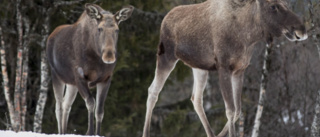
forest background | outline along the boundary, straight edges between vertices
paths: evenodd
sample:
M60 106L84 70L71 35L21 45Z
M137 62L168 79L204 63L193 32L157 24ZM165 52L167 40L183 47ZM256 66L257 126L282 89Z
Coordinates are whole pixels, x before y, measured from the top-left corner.
M0 0L0 29L1 63L0 114L0 130L15 130L17 125L22 130L49 133L57 133L57 125L55 115L55 103L44 51L47 37L58 25L74 23L83 11L85 3L95 3L114 13L126 5L132 5L136 8L129 20L121 23L118 44L118 60L107 99L105 103L105 114L102 127L102 136L125 137L141 136L143 127L146 106L147 90L153 79L155 68L157 47L159 38L159 31L162 19L172 8L179 5L203 2L204 0L79 0L72 1L51 0ZM268 69L264 110L261 118L260 137L296 137L311 136L312 122L317 123L316 111L320 115L320 106L315 110L320 89L320 0L288 0L290 8L301 17L307 26L309 39L302 42L290 42L283 37L275 39L270 50L269 60L267 61ZM190 68L179 62L167 81L156 106L152 117L151 136L156 137L206 137L205 132L190 100L193 80ZM237 125L237 130L244 136L251 136L258 104L264 54L266 47L264 42L257 44L250 64L245 74L242 98L242 110L243 114ZM218 84L217 72L210 72L209 82L204 93L204 107L211 125L216 133L220 132L226 122L224 105ZM78 95L72 107L68 128L68 133L85 134L87 127L87 111L83 99ZM12 106L14 111L9 111Z

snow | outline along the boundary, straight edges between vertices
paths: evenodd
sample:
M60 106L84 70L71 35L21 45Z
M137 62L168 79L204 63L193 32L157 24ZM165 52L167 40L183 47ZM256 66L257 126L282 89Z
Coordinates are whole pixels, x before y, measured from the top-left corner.
M87 136L81 135L67 134L63 135L51 134L35 133L34 133L30 131L28 132L29 131L20 132L6 131L0 130L0 137L100 137L98 136Z

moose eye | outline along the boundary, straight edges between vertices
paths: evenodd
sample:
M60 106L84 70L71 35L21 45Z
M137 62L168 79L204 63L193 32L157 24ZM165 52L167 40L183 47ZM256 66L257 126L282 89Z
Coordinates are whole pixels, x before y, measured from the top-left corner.
M98 28L98 32L100 33L104 30L102 28Z
M278 10L278 6L277 5L273 5L269 8L273 11L277 11Z

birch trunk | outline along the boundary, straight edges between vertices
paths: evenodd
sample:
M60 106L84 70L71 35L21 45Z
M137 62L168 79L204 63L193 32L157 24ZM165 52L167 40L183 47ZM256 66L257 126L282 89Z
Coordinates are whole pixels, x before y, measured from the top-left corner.
M8 108L10 120L10 124L8 125L12 125L9 127L9 130L11 130L13 124L14 126L14 117L15 115L14 106L10 97L9 79L8 76L7 67L6 56L5 45L2 34L2 29L0 26L0 37L1 47L0 51L1 55L1 65L3 85L4 90L3 88L4 93Z
M267 44L266 47L264 58L263 66L263 70L261 78L260 91L259 101L256 115L254 123L254 125L252 133L252 137L258 137L259 133L259 128L261 124L261 118L265 102L265 96L267 80L269 64L267 63L270 61L270 57L269 57L271 50L272 44Z
M313 121L311 128L311 136L314 137L319 137L320 135L320 91L319 89L318 94L317 100L316 102L315 113ZM320 45L317 44L317 40L315 42L318 50L319 56L319 60L320 58Z
M21 76L22 56L22 32L23 34L22 27L22 19L20 9L20 0L17 0L16 3L16 17L17 21L18 39L18 46L17 61L16 70L15 89L14 96L15 114L15 125L13 125L13 129L16 131L20 131L21 125L21 101L20 103L21 95L20 87L21 85Z
M239 137L244 137L244 115L242 112L239 118Z
M311 136L314 137L319 137L320 135L320 91L319 89L318 94L315 110L315 113L313 121L311 128Z
M48 88L49 78L48 73L48 69L46 51L45 49L46 45L46 41L48 37L49 31L49 17L48 13L52 12L51 11L51 9L45 10L45 8L44 7L42 13L47 15L43 24L43 31L41 45L42 50L41 53L41 83L39 92L39 96L36 108L35 117L34 115L33 131L36 132L40 133L42 130L42 122L44 110L47 98Z
M29 53L28 47L25 47L24 51L23 62L22 72L21 87L20 86L21 92L21 111L20 109L21 113L21 130L24 131L25 131L25 125L26 127L25 121L26 117L27 105L26 99L27 93L27 85L28 71L29 67L28 69L28 56L29 58L28 51ZM25 46L27 46L26 44Z
M21 83L20 87L21 89L21 111L21 130L23 131L27 130L25 129L26 125L25 123L26 119L27 105L26 99L27 95L27 85L28 75L29 65L28 67L29 59L29 46L31 39L29 38L30 26L30 22L28 18L29 17L24 16L23 19L23 23L25 27L24 31L23 42L23 57L22 68Z

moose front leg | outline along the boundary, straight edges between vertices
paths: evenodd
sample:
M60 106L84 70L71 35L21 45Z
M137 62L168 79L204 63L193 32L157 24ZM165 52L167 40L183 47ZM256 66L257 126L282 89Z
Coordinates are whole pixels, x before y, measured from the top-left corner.
M72 105L76 97L78 91L77 91L78 89L73 85L71 85L67 84L66 86L66 90L63 100L62 106L63 110L62 115L62 133L66 133L67 131L67 125L70 112L71 108Z
M62 123L62 108L63 96L65 87L65 83L62 82L58 77L54 71L51 71L52 78L52 82L54 93L55 98L56 102L55 110L58 127L58 130L59 134L65 134L64 130L61 128L63 128Z
M95 117L96 119L96 135L99 135L100 133L101 125L104 115L104 103L107 96L108 91L110 86L111 81L111 77L108 77L110 78L106 81L108 82L98 83L97 86L96 103Z
M235 111L235 105L233 91L232 83L231 78L232 74L230 69L228 68L230 67L220 67L218 71L219 71L219 83L221 91L224 101L226 109L226 114L228 121L226 124L226 125L229 129L229 137L234 137L236 136L235 131L234 121Z
M83 79L79 77L78 76L76 83L78 89L81 96L84 100L86 104L86 106L88 110L88 129L86 134L89 135L93 135L94 133L94 129L93 125L94 117L95 104L95 100L93 96L91 94L87 83L88 82Z

